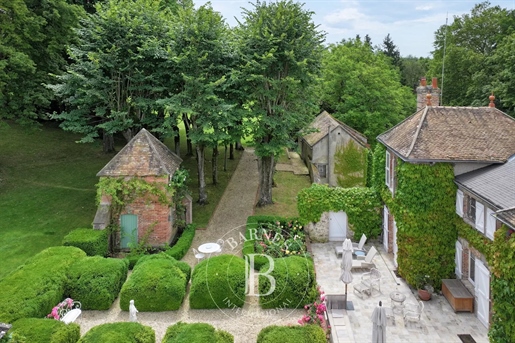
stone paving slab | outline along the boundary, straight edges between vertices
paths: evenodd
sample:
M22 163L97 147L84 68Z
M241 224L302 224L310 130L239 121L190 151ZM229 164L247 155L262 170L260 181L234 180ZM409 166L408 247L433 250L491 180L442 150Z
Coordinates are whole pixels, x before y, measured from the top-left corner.
M390 320L387 329L387 342L404 343L412 342L443 343L453 342L462 343L457 334L471 334L477 343L488 343L487 328L480 323L473 313L463 312L455 313L443 295L434 295L430 301L424 302L425 308L420 323L409 323L405 325L402 313L395 313L395 325ZM372 259L382 276L381 283L381 292L375 290L370 297L359 298L353 291L353 284L360 282L361 275L367 271L363 270L353 271L354 282L348 285L348 300L353 302L355 310L349 310L345 311L350 324L339 336L339 342L370 342L372 337L372 326L371 317L374 309L381 300L383 305L391 308L391 301L389 294L394 291L398 291L406 295L405 304L416 304L419 299L405 282L394 274L393 255L387 254L378 242L371 242L366 245L367 249L373 244L379 253ZM311 246L314 258L318 284L322 286L324 292L332 294L345 294L345 286L339 279L341 271L340 267L341 259L336 257L335 246L343 242L331 242L329 243L312 243Z

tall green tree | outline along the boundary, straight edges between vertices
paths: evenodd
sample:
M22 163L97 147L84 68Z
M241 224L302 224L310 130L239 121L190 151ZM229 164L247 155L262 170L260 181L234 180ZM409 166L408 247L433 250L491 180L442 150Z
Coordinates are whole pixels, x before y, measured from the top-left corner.
M385 38L384 37L382 48L381 50L386 56L390 58L392 65L400 69L402 69L402 61L399 49L398 48L394 43L390 36L389 32Z
M470 13L454 17L452 22L448 26L444 25L439 28L435 34L433 57L429 73L434 76L441 76L443 63L445 62L443 80L444 85L441 101L443 105L464 106L487 104L489 91L484 88L492 82L493 72L486 60L488 56L493 54L503 39L515 30L515 12L497 6L493 6L487 1L478 4L473 7ZM444 45L445 47L445 59L444 56Z
M0 66L0 118L14 119L20 122L28 123L40 118L46 118L46 114L53 99L53 93L42 84L48 83L52 78L51 74L61 74L66 64L66 46L76 37L73 28L77 26L79 18L84 14L80 7L68 4L65 0L0 0Z
M411 55L405 57L401 57L402 61L401 76L401 83L406 86L411 88L414 92L419 84L420 78L425 76L429 76L427 72L429 68L430 60L429 58L419 57L415 57Z
M259 195L258 206L272 204L272 193L274 157L285 147L293 144L297 132L308 123L316 111L313 85L320 69L320 61L324 37L312 20L313 13L304 9L302 4L287 0L267 3L258 1L249 9L243 10L243 18L237 29L237 34L240 38L239 47L243 64L232 74L241 81L247 94L244 105L250 110L251 116L248 120L250 130L255 142L255 151L258 157L259 181Z
M171 73L166 67L168 60L170 20L175 15L159 0L109 0L96 5L97 13L88 15L82 22L77 44L72 45L69 51L73 61L66 74L58 77L59 84L50 86L63 101L67 107L66 111L55 114L51 117L62 121L61 127L66 130L83 134L81 142L90 142L102 135L105 151L114 150L113 135L121 132L128 142L143 127L154 129L161 126L164 116L164 109L158 102L166 91Z
M499 105L510 115L515 117L515 33L512 33L501 42L493 55L488 57L486 62L489 67L487 70L493 70L492 81L488 88L484 89L485 92L491 91L495 94L497 103Z
M234 59L234 54L228 38L228 29L221 15L213 10L210 5L204 5L197 9L189 8L179 10L177 20L171 32L173 44L174 55L169 66L179 77L174 80L172 92L161 102L166 105L169 120L173 122L182 119L188 127L188 137L195 146L198 173L199 195L198 204L204 204L208 203L204 166L206 147L212 147L216 154L219 143L229 139L229 135L224 128L231 126L234 121L233 112L224 95L224 86L231 70L231 64Z
M336 45L330 45L323 58L321 83L320 88L322 107L331 112L347 124L366 135L370 144L374 144L376 137L402 120L416 109L415 99L409 88L401 85L399 70L391 65L389 59L381 52L371 50L369 46L359 40L349 40Z

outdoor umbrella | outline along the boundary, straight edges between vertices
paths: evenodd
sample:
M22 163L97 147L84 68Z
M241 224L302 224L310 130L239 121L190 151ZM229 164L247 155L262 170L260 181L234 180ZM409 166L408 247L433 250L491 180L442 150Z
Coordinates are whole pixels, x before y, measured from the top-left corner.
M345 302L347 301L347 288L348 284L352 282L353 279L351 271L352 269L352 253L353 249L352 247L352 243L349 238L344 240L343 244L343 248L342 261L341 268L342 266L342 271L340 279L345 285ZM345 303L345 309L347 307Z
M385 309L382 305L381 300L378 305L374 310L372 316L373 329L372 332L372 343L386 343L386 331L387 319Z

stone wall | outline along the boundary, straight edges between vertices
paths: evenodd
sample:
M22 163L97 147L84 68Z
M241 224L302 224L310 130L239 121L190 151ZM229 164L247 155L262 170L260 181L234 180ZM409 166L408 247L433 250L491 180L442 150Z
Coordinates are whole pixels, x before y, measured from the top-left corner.
M306 225L306 230L312 243L321 243L328 242L329 236L329 212L325 212L321 215L321 219L315 223L311 222Z

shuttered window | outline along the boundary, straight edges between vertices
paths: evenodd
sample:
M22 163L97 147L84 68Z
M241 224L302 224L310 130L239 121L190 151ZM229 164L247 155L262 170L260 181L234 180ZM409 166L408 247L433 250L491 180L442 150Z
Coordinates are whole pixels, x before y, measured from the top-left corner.
M462 191L458 189L457 191L456 200L456 213L461 217L463 217L463 193Z

